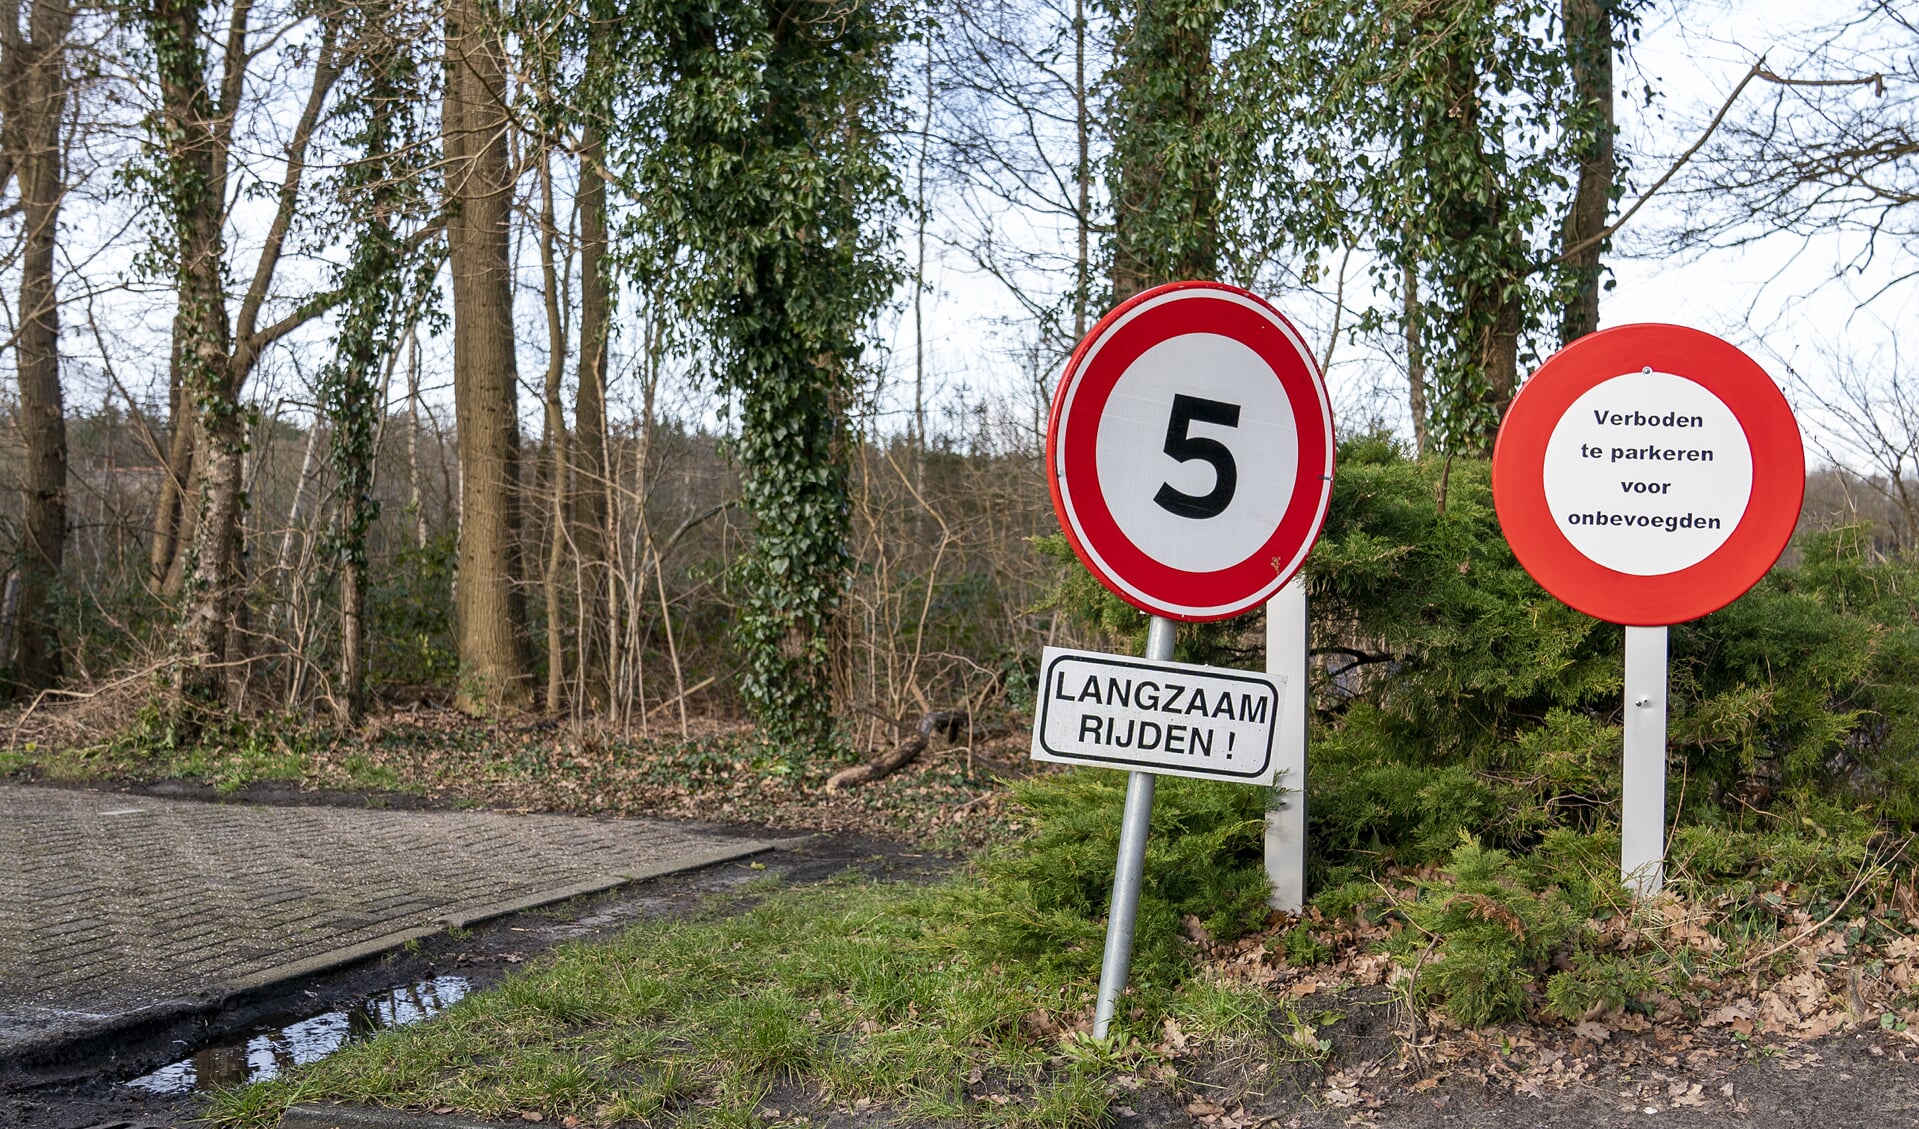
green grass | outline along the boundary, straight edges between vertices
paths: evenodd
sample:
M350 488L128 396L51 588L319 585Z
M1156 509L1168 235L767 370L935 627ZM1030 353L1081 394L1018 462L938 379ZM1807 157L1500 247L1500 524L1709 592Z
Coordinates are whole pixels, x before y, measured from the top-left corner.
M472 1115L510 1118L537 1111L553 1124L572 1116L591 1126L631 1119L680 1126L758 1126L774 1096L784 1106L809 1102L816 1110L879 1107L893 1116L949 1118L969 1125L1066 1129L1108 1125L1118 1074L1143 1066L1161 1021L1169 1015L1196 1039L1240 1040L1290 1029L1293 1017L1276 1015L1277 1003L1255 992L1195 982L1142 995L1143 1015L1127 1015L1101 1043L1063 1031L1059 1018L1087 1012L1095 985L1085 975L1003 964L974 954L965 943L953 893L967 878L934 887L843 882L768 893L743 909L737 901L693 920L641 924L613 943L573 944L488 991L467 997L432 1022L382 1034L290 1076L219 1095L212 1117L228 1129L269 1126L293 1102L323 1100L419 1108L451 1107ZM777 1124L807 1125L788 1107Z
M32 743L0 751L0 774L69 782L108 780L187 780L207 784L226 796L260 783L315 784L351 790L423 793L425 788L363 749L328 758L326 754L350 738L324 723L298 715L270 714L256 718L224 718L190 727L151 703L120 731L102 735L101 743L76 747L46 747Z

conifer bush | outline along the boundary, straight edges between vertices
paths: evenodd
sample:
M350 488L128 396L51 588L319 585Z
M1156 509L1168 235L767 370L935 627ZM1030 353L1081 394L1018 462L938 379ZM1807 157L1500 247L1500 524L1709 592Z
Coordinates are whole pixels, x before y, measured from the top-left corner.
M960 943L990 959L1033 961L1048 969L1096 975L1100 965L1126 786L1123 772L1099 769L1042 777L1017 787L1014 798L1027 832L1021 840L989 853L977 864L982 882L957 889L956 919L965 921ZM1178 984L1188 969L1180 947L1184 917L1192 915L1213 938L1234 939L1261 923L1267 914L1267 884L1261 864L1265 794L1257 788L1165 776L1157 784L1135 939L1131 983L1140 986Z
M1493 507L1488 463L1459 457L1412 460L1383 436L1345 442L1325 529L1308 563L1315 657L1309 811L1315 905L1324 918L1398 923L1390 948L1414 974L1414 998L1472 1026L1542 1012L1568 1018L1633 1004L1690 976L1670 955L1594 935L1591 922L1630 911L1617 877L1623 631L1574 611L1542 591L1510 554ZM1712 909L1720 930L1750 938L1777 931L1785 903L1830 908L1903 872L1895 861L1919 822L1919 563L1877 552L1863 528L1804 531L1786 561L1727 609L1672 629L1667 813L1675 824L1667 867L1672 890ZM987 949L1097 969L1122 805L1119 773L1080 771L1026 783L1018 797L1030 817L1027 836L981 864L976 943ZM1225 937L1256 924L1264 903L1258 790L1162 779L1149 852L1135 969L1165 984L1181 976L1180 917L1191 914ZM1049 547L1063 570L1052 604L1123 651L1138 650L1146 618L1108 594L1072 561L1062 542ZM1256 666L1243 624L1182 631L1181 658ZM1318 950L1313 936L1274 941L1303 959Z

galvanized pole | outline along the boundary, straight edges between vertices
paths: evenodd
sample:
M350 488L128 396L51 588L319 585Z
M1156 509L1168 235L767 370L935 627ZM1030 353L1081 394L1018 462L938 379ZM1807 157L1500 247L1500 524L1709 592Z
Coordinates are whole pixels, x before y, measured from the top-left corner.
M1625 627L1624 736L1621 823L1622 836L1621 877L1640 896L1653 896L1662 889L1665 839L1665 809L1668 660L1668 627Z
M1094 1038L1105 1038L1128 974L1138 912L1145 851L1157 777L1150 773L1135 771L1129 774L1093 1030ZM1151 617L1145 656L1149 661L1169 661L1173 660L1176 621L1160 616Z

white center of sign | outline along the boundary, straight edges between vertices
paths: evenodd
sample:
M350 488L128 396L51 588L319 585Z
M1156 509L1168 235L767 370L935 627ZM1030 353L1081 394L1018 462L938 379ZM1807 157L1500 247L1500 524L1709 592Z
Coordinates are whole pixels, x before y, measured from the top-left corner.
M1745 431L1729 407L1705 387L1680 375L1648 371L1606 379L1579 397L1561 417L1549 439L1543 467L1545 496L1554 521L1571 544L1596 564L1630 575L1658 577L1701 563L1724 544L1741 521L1751 498L1753 476L1752 453Z
M1270 366L1249 346L1219 334L1195 333L1170 338L1142 352L1117 381L1099 421L1095 452L1100 487L1114 520L1132 544L1152 547L1152 555L1165 565L1189 572L1215 572L1239 565L1260 550L1278 528L1294 490L1298 468L1296 422L1286 391Z

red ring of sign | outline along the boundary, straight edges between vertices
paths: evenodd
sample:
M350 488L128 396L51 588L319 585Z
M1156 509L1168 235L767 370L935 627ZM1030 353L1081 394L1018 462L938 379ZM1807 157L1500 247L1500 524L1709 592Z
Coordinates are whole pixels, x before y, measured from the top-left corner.
M1775 563L1793 534L1803 498L1805 479L1803 443L1792 410L1766 371L1735 346L1704 332L1674 325L1644 324L1615 327L1580 338L1548 359L1518 394L1499 430L1492 463L1492 489L1501 527L1518 560L1543 587L1569 606L1600 619L1633 626L1670 625L1710 614L1742 595ZM1543 472L1547 445L1561 417L1579 397L1605 380L1649 368L1695 381L1723 401L1743 428L1752 454L1753 480L1746 511L1721 547L1694 565L1665 574L1633 575L1607 568L1586 557L1563 535L1547 504Z
M1186 621L1218 620L1240 614L1266 600L1298 570L1322 526L1332 486L1334 447L1330 403L1313 357L1292 325L1271 305L1247 291L1215 282L1180 282L1143 291L1111 311L1081 341L1069 361L1053 401L1046 447L1053 503L1070 544L1091 573L1114 594L1148 613ZM1127 370L1146 350L1170 338L1199 333L1218 334L1244 344L1264 360L1280 382L1298 424L1299 470L1280 522L1260 548L1235 565L1217 571L1193 572L1165 565L1132 541L1116 522L1104 496L1097 469L1097 426L1113 389Z

